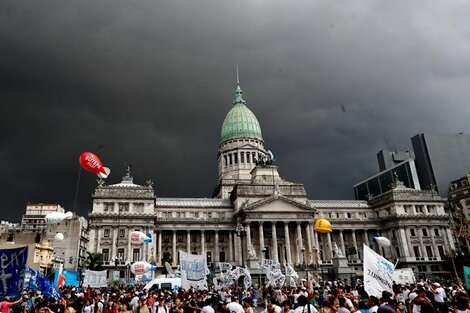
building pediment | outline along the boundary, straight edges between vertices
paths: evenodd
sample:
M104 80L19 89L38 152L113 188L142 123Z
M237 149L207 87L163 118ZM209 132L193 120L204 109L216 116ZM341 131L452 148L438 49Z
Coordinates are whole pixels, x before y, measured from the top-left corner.
M282 221L305 220L313 219L315 209L303 202L282 196L270 196L270 197L251 203L246 200L234 216L235 218L239 217L245 221Z
M276 213L287 213L285 212L294 213L314 213L314 209L307 204L307 202L301 202L287 197L281 196L273 196L251 203L244 203L240 209L242 211L248 214L249 213L267 212Z

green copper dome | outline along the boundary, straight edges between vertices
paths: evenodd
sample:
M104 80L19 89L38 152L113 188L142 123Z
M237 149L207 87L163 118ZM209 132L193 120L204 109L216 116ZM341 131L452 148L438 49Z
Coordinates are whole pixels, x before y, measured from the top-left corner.
M221 131L221 142L231 139L245 137L257 139L263 141L260 125L256 117L248 107L242 97L242 90L238 84L236 91L233 109L228 112L224 120Z

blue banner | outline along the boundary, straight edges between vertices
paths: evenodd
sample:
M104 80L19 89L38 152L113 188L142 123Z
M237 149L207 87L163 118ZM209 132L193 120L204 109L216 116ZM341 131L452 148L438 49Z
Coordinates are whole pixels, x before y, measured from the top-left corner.
M55 286L54 286L52 282L45 277L41 275L38 275L36 280L38 288L45 296L52 297L59 300L60 294L58 290Z
M0 249L0 299L6 296L13 297L19 297L23 288L23 285L28 255L28 246L11 249Z
M80 285L79 282L79 271L63 271L62 275L65 277L65 281L64 285L67 286L72 286L77 287ZM57 286L58 280L59 272L58 269L55 273L54 280L54 286Z
M37 278L39 275L39 273L33 269L32 269L28 267L26 270L24 282L24 289L27 288L29 288L33 290L33 291L37 291L39 288L39 286L37 284Z

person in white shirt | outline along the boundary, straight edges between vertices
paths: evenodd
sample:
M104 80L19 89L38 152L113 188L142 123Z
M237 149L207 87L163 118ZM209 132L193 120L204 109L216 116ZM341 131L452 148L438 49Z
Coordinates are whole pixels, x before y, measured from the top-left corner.
M318 311L313 305L308 303L308 299L306 296L302 295L300 295L297 300L298 302L298 306L294 311L294 313L318 313Z
M279 306L273 303L268 303L265 308L264 313L280 313L282 312L282 308Z
M135 292L134 296L129 303L129 306L132 311L135 312L136 308L137 310L139 299L139 293L137 292Z
M215 311L212 306L212 302L210 298L209 298L205 300L205 305L202 309L200 313L215 313Z
M445 309L446 294L444 288L442 288L440 284L436 282L431 285L431 291L433 292L434 296L434 300L436 304L437 308L441 310L441 312L445 311L446 307Z
M231 302L227 304L226 301L223 305L224 309L226 307L229 311L231 313L244 313L245 311L243 307L237 302Z
M152 308L152 313L168 313L168 310L167 306L165 306L164 302L164 298L159 296L158 301L155 302Z

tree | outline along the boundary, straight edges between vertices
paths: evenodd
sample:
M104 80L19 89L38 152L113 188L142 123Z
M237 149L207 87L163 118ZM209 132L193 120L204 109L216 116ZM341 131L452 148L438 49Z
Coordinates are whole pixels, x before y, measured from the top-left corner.
M103 266L102 254L100 253L93 253L87 252L87 255L86 264L89 270L101 270L103 269L102 264Z

